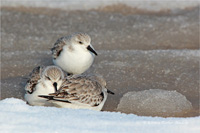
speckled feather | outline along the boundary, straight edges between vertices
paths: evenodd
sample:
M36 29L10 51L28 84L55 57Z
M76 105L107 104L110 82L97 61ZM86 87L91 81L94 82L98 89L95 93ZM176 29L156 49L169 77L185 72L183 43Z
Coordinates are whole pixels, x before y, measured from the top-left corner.
M55 80L61 77L60 75L62 75L61 69L60 71L57 67L51 67L47 70L46 71L46 75L45 76L49 75L47 76L52 78L52 80Z
M43 67L39 66L39 67L34 68L32 74L31 72L30 78L27 82L27 83L25 87L26 94L25 92L24 98L27 102L27 103L31 105L42 106L52 106L52 103L50 103L45 99L38 96L41 95L47 95L51 93L55 93L61 86L63 82L65 76L63 72L59 67L55 66L49 66Z
M59 56L63 49L63 47L66 43L66 39L69 39L69 37L60 37L62 38L58 39L51 50L52 52L52 57L55 59Z
M84 75L76 77L77 76L67 77L66 80L60 90L57 91L59 92L52 94L49 95L54 96L54 99L59 100L67 101L73 103L73 102L77 102L81 103L88 104L91 106L97 106L103 101L104 97L104 95L102 91L103 87L105 87L104 85L99 82L95 80L93 80L88 76L82 76Z
M27 85L26 83L25 89L26 93L29 93L30 94L34 92L34 89L38 82L41 78L41 74L44 69L44 66L39 66L35 68L34 68L32 72L31 71L30 76L28 80L27 81Z

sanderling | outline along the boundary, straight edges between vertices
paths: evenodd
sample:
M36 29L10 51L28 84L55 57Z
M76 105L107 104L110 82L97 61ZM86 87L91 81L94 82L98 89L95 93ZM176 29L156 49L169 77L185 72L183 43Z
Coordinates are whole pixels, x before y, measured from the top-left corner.
M34 68L31 74L30 73L30 77L26 84L25 89L26 92L24 97L28 104L32 105L45 106L49 106L52 104L43 98L38 97L38 95L46 95L50 93L54 93L59 89L63 82L64 78L64 74L62 70L59 67L55 66L49 66L45 67L41 66L37 66L39 67Z
M89 68L92 64L94 60L94 56L98 54L96 52L94 49L91 44L91 39L89 35L85 33L75 33L75 34L58 39L51 50L52 51L53 63L58 66L60 67L69 74L81 74L88 70Z
M82 75L72 75L74 76L70 76L66 77L61 88L55 93L54 93L47 95L42 95L38 96L47 99L52 102L55 106L63 108L83 109L88 109L100 111L102 109L105 102L107 98L108 93L113 94L115 94L107 89L106 88L106 82L102 77L93 75L94 76Z

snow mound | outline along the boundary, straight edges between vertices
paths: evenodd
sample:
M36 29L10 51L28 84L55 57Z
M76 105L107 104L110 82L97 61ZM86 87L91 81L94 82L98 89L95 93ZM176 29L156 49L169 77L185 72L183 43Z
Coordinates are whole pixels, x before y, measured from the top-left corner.
M11 98L0 101L0 128L2 133L12 133L33 132L42 133L46 132L50 133L73 132L79 132L96 133L100 132L107 133L113 132L117 133L126 132L147 132L151 133L160 132L164 133L173 132L179 133L188 132L200 132L199 122L200 124L200 117L186 118L170 118L148 117L144 117L138 116L131 114L129 115L120 113L112 112L101 112L89 110L82 110L84 109L76 110L63 108L47 107L31 106L27 105L24 101L14 98Z
M170 116L175 116L186 113L192 109L192 104L187 100L185 96L175 91L169 91L158 89L149 89L151 90L147 90L136 92L129 92L123 95L117 108L118 111L126 113L133 113L138 115L163 116L165 117Z

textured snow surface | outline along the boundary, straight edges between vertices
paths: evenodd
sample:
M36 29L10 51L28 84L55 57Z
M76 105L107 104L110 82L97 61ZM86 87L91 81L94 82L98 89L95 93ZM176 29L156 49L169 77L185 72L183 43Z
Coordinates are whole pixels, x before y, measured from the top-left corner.
M195 133L200 132L200 127L199 125L200 121L200 117L184 118L172 118L150 117L144 117L133 115L134 114L129 115L120 113L112 112L102 112L86 110L77 110L60 108L50 107L29 106L23 101L19 99L11 98L0 101L0 125L1 133L26 133L31 132L38 133L51 133L76 132L81 133L79 132L94 133L98 132L109 133L130 133L134 132L163 133L175 132L178 133Z
M118 111L126 113L135 113L139 115L144 115L152 116L161 115L166 117L169 116L174 116L190 111L192 108L192 104L187 100L185 96L181 94L176 91L171 91L156 89L149 89L151 90L147 90L135 92L129 92L123 95L117 108Z

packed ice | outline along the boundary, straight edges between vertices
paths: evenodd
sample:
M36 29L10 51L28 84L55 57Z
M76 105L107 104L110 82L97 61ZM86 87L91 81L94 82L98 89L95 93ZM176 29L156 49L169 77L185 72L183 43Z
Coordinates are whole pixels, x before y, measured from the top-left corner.
M183 114L188 112L191 111L192 107L192 104L186 98L186 97L176 91L169 91L157 89L149 89L151 90L147 90L135 92L129 92L123 95L117 108L117 112L118 111L126 113L131 113L140 115L157 116L159 116L158 115L167 117L168 116L178 116L179 114Z

